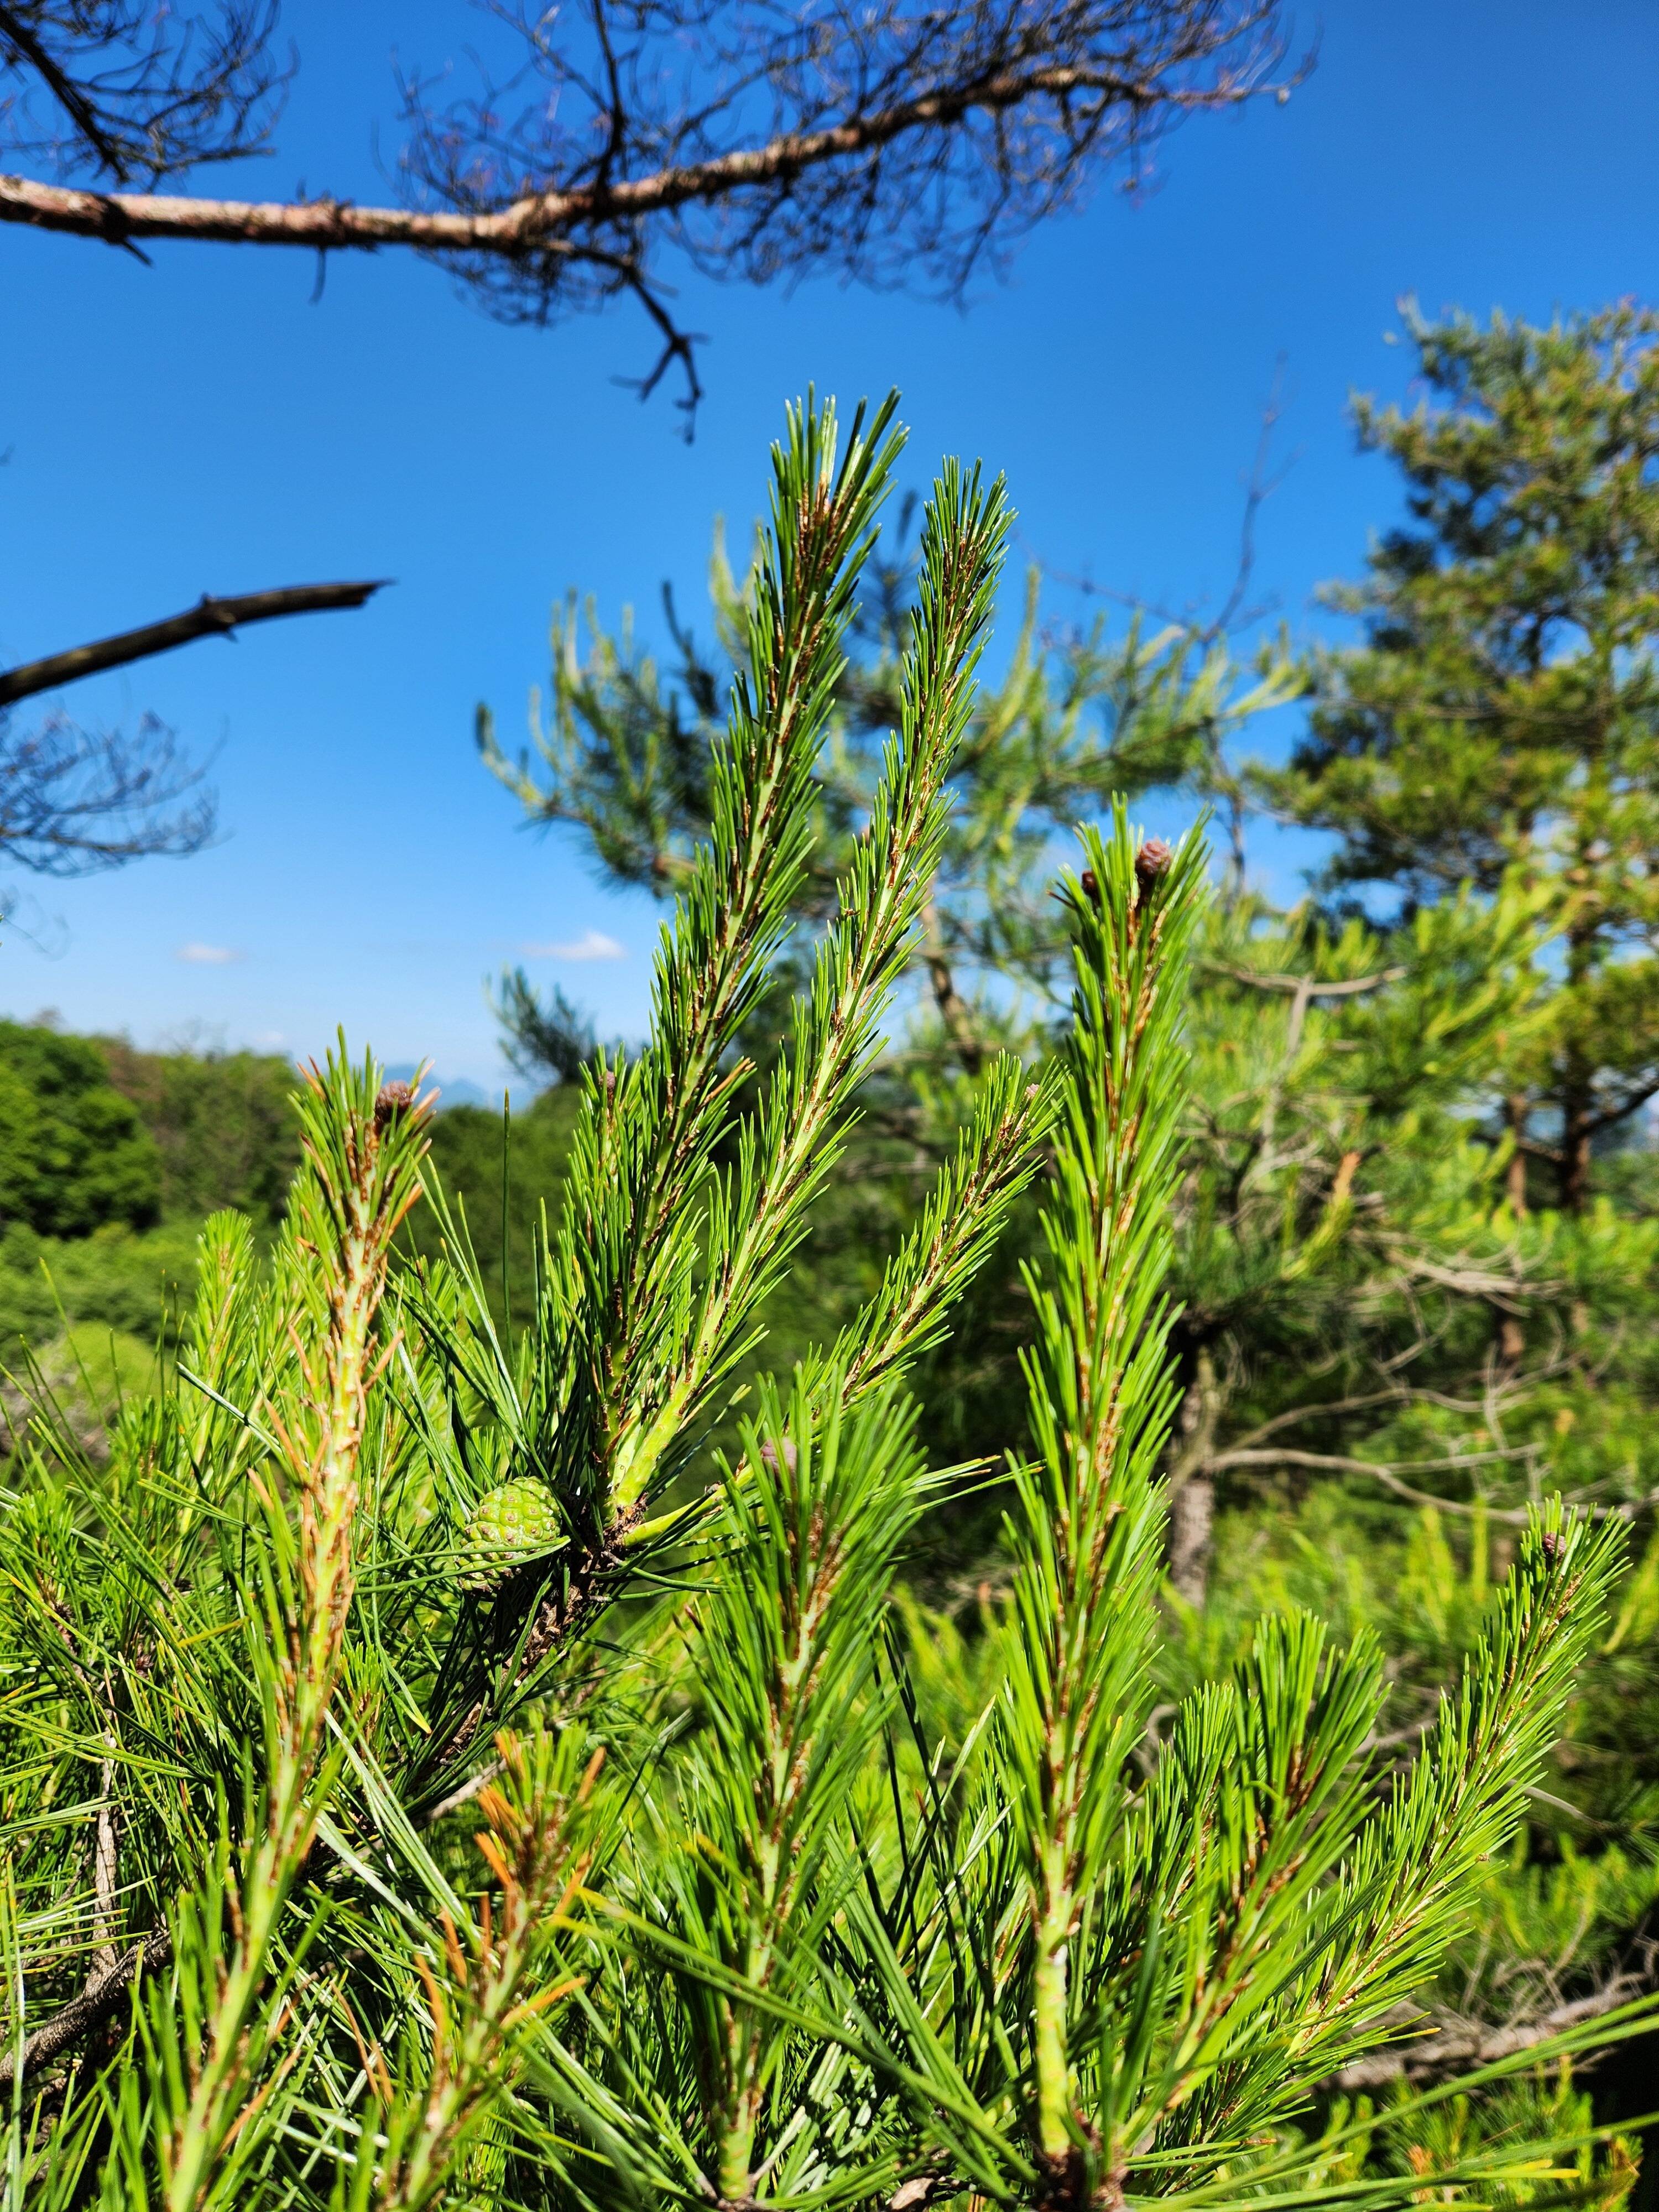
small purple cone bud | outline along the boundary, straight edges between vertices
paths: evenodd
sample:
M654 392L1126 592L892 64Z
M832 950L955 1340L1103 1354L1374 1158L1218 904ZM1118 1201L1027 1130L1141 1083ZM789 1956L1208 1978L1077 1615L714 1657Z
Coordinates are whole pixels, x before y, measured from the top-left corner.
M786 1438L782 1443L783 1462L792 1474L797 1470L798 1456L796 1445L792 1439ZM768 1441L762 1445L760 1456L763 1464L775 1472L778 1466L778 1454L771 1442Z
M1097 880L1092 870L1086 869L1082 872L1079 880L1080 887L1086 897L1095 903L1098 903L1100 896Z
M414 1102L415 1096L414 1086L406 1081L387 1083L380 1091L375 1100L374 1118L376 1132L383 1133L392 1122L407 1114Z
M1558 1531L1546 1530L1540 1534L1540 1547L1545 1558L1552 1565L1557 1563L1563 1554L1565 1548L1565 1540Z
M1168 874L1174 860L1173 848L1164 839L1153 837L1142 843L1135 856L1134 865L1135 874L1144 893L1150 892L1155 884Z

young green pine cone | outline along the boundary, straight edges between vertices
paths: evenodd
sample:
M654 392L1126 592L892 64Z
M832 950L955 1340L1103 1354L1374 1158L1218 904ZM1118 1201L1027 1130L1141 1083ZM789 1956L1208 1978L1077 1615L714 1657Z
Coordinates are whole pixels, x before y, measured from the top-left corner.
M463 1588L477 1594L489 1594L517 1569L559 1550L568 1541L562 1516L550 1492L538 1480L519 1479L501 1484L482 1495L471 1511L461 1550Z

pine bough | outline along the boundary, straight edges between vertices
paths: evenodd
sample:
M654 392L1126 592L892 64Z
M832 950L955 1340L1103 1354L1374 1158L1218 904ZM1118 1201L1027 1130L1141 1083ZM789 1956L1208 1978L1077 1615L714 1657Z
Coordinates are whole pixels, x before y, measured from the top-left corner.
M770 529L713 790L713 823L658 953L650 1043L590 1068L567 1200L543 1238L535 1309L516 1336L495 1326L459 1218L439 1267L400 1267L394 1235L421 1193L426 1103L340 1054L305 1100L307 1159L275 1256L258 1263L243 1222L216 1218L178 1370L119 1414L102 1465L42 1426L3 1503L3 1888L9 2204L49 2207L763 2207L1405 2202L1414 2185L1342 2160L1339 2106L1311 2179L1304 2118L1321 2084L1384 2041L1468 1917L1483 1863L1510 1837L1606 1598L1614 1539L1547 1505L1536 1515L1475 1657L1403 1780L1379 1784L1366 1760L1383 1692L1376 1648L1334 1649L1312 1618L1267 1620L1237 1678L1190 1698L1155 1764L1146 1759L1172 1401L1165 1290L1182 1091L1184 963L1204 893L1203 849L1134 843L1121 811L1060 885L1076 947L1075 1029L1051 1079L999 1063L915 1232L840 1340L744 1399L741 1446L704 1487L696 1469L832 1168L937 867L1009 521L1000 484L947 465L927 514L921 592L884 778L777 1068L756 1092L738 1044L810 863L813 776L862 564L900 447L890 402L850 428L808 402L775 453ZM919 1513L938 1494L902 1386L1044 1155L1049 1161L1044 1261L1030 1273L1030 1449L1010 1463L1013 1574L1000 1695L954 1760L928 1740L886 1602Z

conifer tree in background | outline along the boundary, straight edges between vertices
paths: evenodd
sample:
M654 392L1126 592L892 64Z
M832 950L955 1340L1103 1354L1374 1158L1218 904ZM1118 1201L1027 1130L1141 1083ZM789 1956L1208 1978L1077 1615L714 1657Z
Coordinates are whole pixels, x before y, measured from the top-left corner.
M1366 645L1319 657L1309 732L1271 793L1297 819L1340 837L1324 876L1330 887L1385 885L1412 904L1441 902L1468 884L1491 896L1513 871L1547 892L1548 930L1562 946L1561 974L1547 981L1548 1012L1509 1060L1504 1106L1519 1164L1512 1193L1521 1207L1531 1189L1573 1214L1589 1203L1595 1148L1624 1131L1659 1089L1659 667L1654 651L1659 598L1659 315L1626 304L1542 329L1504 319L1406 321L1425 398L1412 412L1361 401L1355 412L1362 449L1385 453L1402 471L1411 521L1382 538L1362 583L1330 591L1329 604L1364 622Z
M565 1210L544 1242L534 1312L499 1331L457 1221L446 1259L400 1273L392 1240L429 1174L424 1102L341 1054L304 1102L306 1160L270 1267L235 1216L210 1224L191 1339L175 1374L124 1409L102 1466L60 1437L33 1441L0 1521L7 2203L117 2208L758 2207L1284 2203L1407 2205L1427 2186L1616 2200L1628 2168L1586 2144L1437 2139L1442 2092L1378 2124L1339 2102L1314 2140L1316 2093L1400 2033L1397 2011L1472 1922L1486 1859L1511 1838L1617 1574L1619 1532L1552 1502L1531 1514L1453 1692L1402 1771L1377 1768L1382 1653L1291 1612L1264 1622L1237 1673L1185 1696L1149 1775L1164 1440L1178 1401L1168 1356L1189 959L1203 919L1205 853L1133 838L1120 807L1062 888L1076 972L1073 1026L1048 1079L999 1060L916 1226L836 1340L752 1390L734 1452L711 1467L702 1443L829 1176L937 868L1006 526L1000 488L948 465L934 489L887 766L773 1072L748 1089L735 1045L784 936L811 854L813 780L858 579L897 450L890 402L838 444L829 410L792 417L709 816L658 960L650 1041L586 1071ZM930 1729L884 1602L924 1500L951 1481L921 1453L902 1379L979 1263L1047 1139L1054 1155L1033 1297L1028 1444L1017 1446L1002 1686L958 1753Z
M1055 844L1119 791L1177 785L1226 809L1243 793L1228 771L1227 742L1255 716L1298 696L1304 676L1282 639L1241 668L1222 642L1171 623L1109 638L1103 624L1058 646L1044 632L1035 570L1006 673L981 691L952 771L953 812L915 956L933 1016L924 1048L929 1066L975 1072L999 1046L1033 1050L1064 1015L1068 991L1068 940L1049 891ZM537 824L573 823L586 836L605 881L672 898L709 822L708 761L742 643L752 578L734 575L718 529L708 572L715 649L702 648L665 590L665 610L676 656L668 670L635 641L631 615L611 634L573 598L553 613L549 696L531 698L531 746L515 751L502 742L491 709L479 707L476 735L483 759ZM808 934L832 911L837 873L866 816L898 708L898 686L914 587L908 502L899 522L900 550L873 560L854 622L829 741L814 769L817 844L791 917ZM521 973L509 978L501 1008L510 1042L554 1077L563 1073L556 1038L572 1010L549 1007L538 1024L535 997Z

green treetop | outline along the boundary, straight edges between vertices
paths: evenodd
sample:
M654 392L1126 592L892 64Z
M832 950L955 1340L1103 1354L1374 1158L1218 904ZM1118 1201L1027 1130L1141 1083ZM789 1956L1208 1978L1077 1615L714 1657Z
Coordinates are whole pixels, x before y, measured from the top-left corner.
M46 1025L0 1023L0 1232L18 1223L43 1234L75 1237L108 1224L145 1225L159 1217L162 1195L162 1165L157 1146L132 1103L112 1085L106 1057L92 1040L58 1034Z
M1362 447L1395 460L1407 484L1409 522L1382 538L1363 582L1331 590L1328 603L1364 623L1365 643L1318 657L1310 727L1285 774L1267 780L1276 805L1341 840L1326 872L1332 887L1392 886L1409 904L1444 899L1466 883L1493 893L1510 869L1547 888L1560 960L1548 965L1549 1016L1505 1064L1508 1118L1520 1155L1548 1169L1555 1203L1577 1212L1590 1197L1592 1151L1659 1091L1659 316L1624 305L1541 329L1507 319L1407 320L1426 398L1411 411L1362 399L1355 409Z

